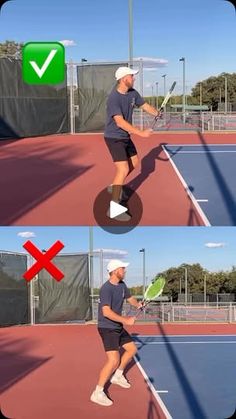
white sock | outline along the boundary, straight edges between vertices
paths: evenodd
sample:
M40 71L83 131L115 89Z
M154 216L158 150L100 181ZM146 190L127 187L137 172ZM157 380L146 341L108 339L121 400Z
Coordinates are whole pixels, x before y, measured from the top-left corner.
M121 377L123 374L123 370L119 369L117 369L115 373L115 374L117 377Z
M95 391L98 392L102 392L104 388L104 387L97 385Z

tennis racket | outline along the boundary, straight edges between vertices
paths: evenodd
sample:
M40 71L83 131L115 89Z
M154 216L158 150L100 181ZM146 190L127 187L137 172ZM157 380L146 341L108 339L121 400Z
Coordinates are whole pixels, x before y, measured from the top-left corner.
M176 81L174 81L170 88L161 105L160 110L161 111L163 110L169 100L174 89L176 84ZM160 116L156 116L152 124L151 130L152 129L153 129L159 117Z
M138 311L135 317L137 317L142 311L150 302L154 300L162 294L165 284L165 278L161 276L159 276L154 282L149 285L144 294L144 297L142 302L143 304L142 308L138 309Z

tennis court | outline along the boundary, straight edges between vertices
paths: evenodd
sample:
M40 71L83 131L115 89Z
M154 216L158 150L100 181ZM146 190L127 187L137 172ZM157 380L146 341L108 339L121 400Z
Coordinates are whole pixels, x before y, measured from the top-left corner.
M235 156L236 150L236 146L228 144L222 145L206 145L184 145L166 146L164 147L180 180L188 192L203 218L206 225L235 225L236 221L236 186L234 181L236 174Z
M236 335L230 335L184 335L169 335L167 336L137 336L136 341L138 349L137 361L141 372L149 381L152 389L168 418L183 419L221 419L231 417L236 409L236 399L234 385L236 371L235 360Z
M18 141L1 141L0 158L0 179L2 204L0 210L0 225L97 225L96 219L93 213L93 204L98 194L111 182L114 175L114 167L103 139L103 134L89 134L47 136L32 138L25 138ZM173 154L170 161L162 146L205 144L236 144L236 135L232 133L217 134L190 132L159 132L145 140L138 137L134 137L140 160L140 165L132 174L128 180L127 186L138 193L143 205L143 215L139 225L204 225L205 223L172 166ZM213 204L218 207L219 201L227 203L228 184L225 180L225 188L221 188L221 199ZM213 176L221 170L210 153L206 153L208 160L210 155L216 166L209 168ZM203 170L198 167L198 178ZM226 223L223 214L221 224ZM185 154L189 162L191 155ZM234 175L231 175L231 184ZM234 159L235 153L230 158ZM236 223L231 220L231 225Z
M151 419L163 419L169 417L163 408L163 402L170 415L176 412L172 417L184 419L194 418L221 419L231 416L235 408L235 394L234 389L235 365L234 358L236 329L235 324L195 324L163 325L159 324L136 324L128 329L133 335L138 345L139 362L146 375L144 376L135 360L129 365L126 374L132 385L129 390L113 385L108 385L106 390L114 402L111 407L105 408L90 402L90 394L96 384L98 374L106 358L95 324L75 325L55 325L15 326L0 329L0 404L2 413L9 419L50 419L55 417L61 419L68 417L72 419L94 417L103 419L126 417L130 419L144 418ZM168 393L157 393L156 390L168 391ZM215 411L218 416L214 416Z

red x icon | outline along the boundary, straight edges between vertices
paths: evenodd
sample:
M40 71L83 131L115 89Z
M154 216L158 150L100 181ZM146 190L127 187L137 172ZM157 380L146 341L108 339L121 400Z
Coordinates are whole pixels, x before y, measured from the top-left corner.
M36 260L37 262L33 265L25 272L23 276L27 281L31 281L38 272L44 268L51 274L53 278L59 281L65 276L51 261L51 260L58 252L64 248L64 244L59 241L57 241L44 253L42 253L31 241L27 241L23 246Z

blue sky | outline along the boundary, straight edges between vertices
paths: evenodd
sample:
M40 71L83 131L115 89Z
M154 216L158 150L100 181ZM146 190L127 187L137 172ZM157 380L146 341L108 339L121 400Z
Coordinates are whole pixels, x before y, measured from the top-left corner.
M217 75L223 72L235 73L236 63L235 47L236 31L236 18L234 6L230 2L222 0L133 0L133 33L134 57L142 57L161 58L168 61L168 66L145 72L145 93L151 93L151 85L159 81L159 94L163 94L163 83L162 74L167 74L167 88L175 80L177 80L176 92L182 92L182 63L178 61L183 55L186 59L186 86L189 93L195 83L212 75ZM119 2L112 0L69 0L65 1L51 0L42 0L38 2L30 0L14 0L4 5L0 17L0 42L8 39L22 42L35 41L54 41L69 40L74 42L75 46L66 47L66 57L79 62L83 56L90 62L99 61L113 61L126 60L128 56L128 0L119 0Z
M142 254L138 251L145 247L146 261L146 271L147 281L151 280L156 273L173 266L178 266L183 263L199 263L206 269L210 271L229 270L236 264L236 227L182 227L138 227L127 234L117 235L107 233L99 227L93 227L93 249L104 249L104 279L106 279L105 268L109 257L121 258L131 263L127 273L127 283L130 285L142 283ZM24 252L23 245L28 239L41 249L47 249L57 240L61 240L66 247L61 253L87 252L89 248L89 227L34 227L0 227L0 250ZM100 269L99 261L97 258L94 265L95 280L98 284ZM18 235L24 232L32 232L34 236L27 238Z

